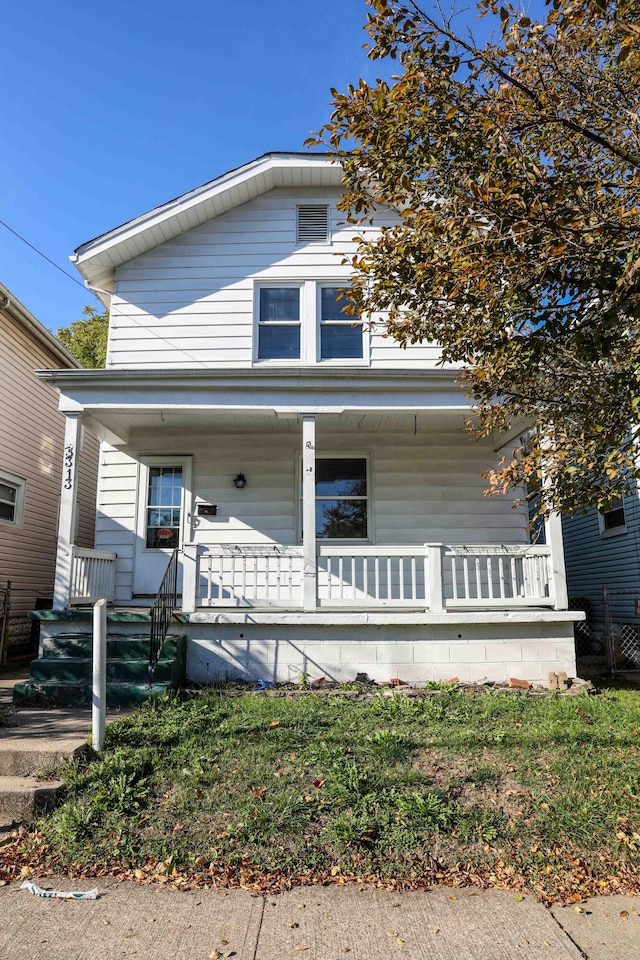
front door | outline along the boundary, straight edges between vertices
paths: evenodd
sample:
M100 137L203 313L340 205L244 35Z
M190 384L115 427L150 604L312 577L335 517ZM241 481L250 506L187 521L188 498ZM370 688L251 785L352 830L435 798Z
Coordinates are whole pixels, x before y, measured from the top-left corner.
M183 547L189 516L189 506L191 491L191 457L154 457L145 459L141 462L136 545L134 561L133 595L146 597L155 596L174 549ZM178 593L182 590L182 565L179 564Z

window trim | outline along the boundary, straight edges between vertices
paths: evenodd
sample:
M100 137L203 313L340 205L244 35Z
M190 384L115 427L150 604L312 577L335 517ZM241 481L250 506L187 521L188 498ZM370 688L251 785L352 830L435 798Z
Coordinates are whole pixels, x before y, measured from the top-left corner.
M293 365L298 366L304 362L305 352L307 348L306 341L306 326L305 319L307 311L305 305L305 285L303 281L274 281L256 281L254 287L253 364L267 364L279 366L284 365ZM263 358L259 357L260 337L260 326L296 326L296 322L273 322L266 324L260 320L261 294L262 289L299 289L299 320L297 324L300 331L300 354L298 358Z
M320 365L343 366L368 365L369 348L368 333L361 317L356 320L348 317L344 320L322 321L322 289L348 289L349 283L322 280L316 282L316 298L315 323L317 348L316 349L316 363ZM361 332L362 353L361 357L353 358L344 357L328 358L322 358L321 354L322 346L322 338L321 327L329 324L351 326L360 326Z
M626 534L628 530L627 525L627 518L624 498L617 498L609 508L598 511L598 518L600 535L601 539L613 537ZM622 508L624 518L623 523L607 529L605 519L606 515Z
M362 317L359 321L362 329L362 358L346 358L320 359L321 289L326 288L348 288L350 281L350 276L338 278L307 279L297 278L284 280L274 279L254 279L253 306L252 364L282 367L318 367L323 366L370 367L370 336L366 321ZM297 288L300 292L300 359L260 359L259 353L260 305L260 291L266 288Z
M374 543L374 517L373 465L373 456L371 451L325 450L316 453L316 461L320 459L364 459L366 465L367 501L367 536L363 538L325 538L316 536L316 543L327 545L337 544L365 545ZM298 543L302 543L302 517L303 513L302 496L302 461L303 455L301 450L296 450L295 488L296 492L296 537ZM314 504L317 499L314 495Z
M23 527L24 517L24 507L26 486L27 480L11 473L0 467L0 482L4 483L9 486L15 488L16 492L16 498L14 502L14 515L13 519L9 519L0 517L0 524L5 526L19 528Z

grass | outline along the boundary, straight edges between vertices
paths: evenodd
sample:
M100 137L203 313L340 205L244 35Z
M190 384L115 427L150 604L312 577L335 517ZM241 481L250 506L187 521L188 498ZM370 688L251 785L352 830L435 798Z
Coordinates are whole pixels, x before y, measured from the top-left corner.
M109 725L104 753L88 765L72 764L65 767L66 801L38 824L38 830L16 853L71 868L125 870L192 881L279 885L316 878L354 876L412 886L458 878L531 890L548 899L582 891L636 890L640 857L640 692L612 689L597 697L534 697L492 692L470 695L456 688L443 688L420 697L274 696L214 692L188 702L156 700L131 716Z

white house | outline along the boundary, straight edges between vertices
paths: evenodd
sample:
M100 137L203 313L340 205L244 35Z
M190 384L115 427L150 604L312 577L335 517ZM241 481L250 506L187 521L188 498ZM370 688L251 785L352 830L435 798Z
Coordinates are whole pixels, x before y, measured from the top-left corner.
M72 260L111 312L107 369L41 371L40 377L59 390L61 409L67 417L67 450L75 450L80 426L88 423L102 438L95 558L75 555L72 533L77 483L75 462L68 466L63 494L55 604L61 610L105 592L119 609L149 608L174 550L178 565L178 609L188 641L187 675L200 682L227 676L285 680L305 675L346 681L363 671L376 680L547 678L548 671L575 673L573 613L568 612L559 519L548 521L547 546L530 546L525 512L507 499L484 498L481 475L507 437L474 444L463 429L470 403L455 381L455 369L438 367L439 350L429 343L402 349L385 334L384 317L346 319L337 298L350 279L344 256L353 250L355 233L335 206L341 194L341 165L324 154L269 153L80 246ZM390 211L378 217L374 230L395 221Z

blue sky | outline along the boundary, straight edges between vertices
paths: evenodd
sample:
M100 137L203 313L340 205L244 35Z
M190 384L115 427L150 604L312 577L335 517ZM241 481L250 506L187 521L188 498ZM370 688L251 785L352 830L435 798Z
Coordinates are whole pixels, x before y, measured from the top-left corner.
M366 11L364 0L240 0L183 0L111 0L106 5L74 1L29 0L4 5L0 69L3 141L0 153L0 218L73 276L77 273L67 258L79 244L269 150L302 150L305 138L329 117L330 86L342 90L361 76L371 81L382 68L370 63L362 49ZM83 305L96 302L92 295L54 269L0 225L0 280L48 327L54 330L81 317Z

